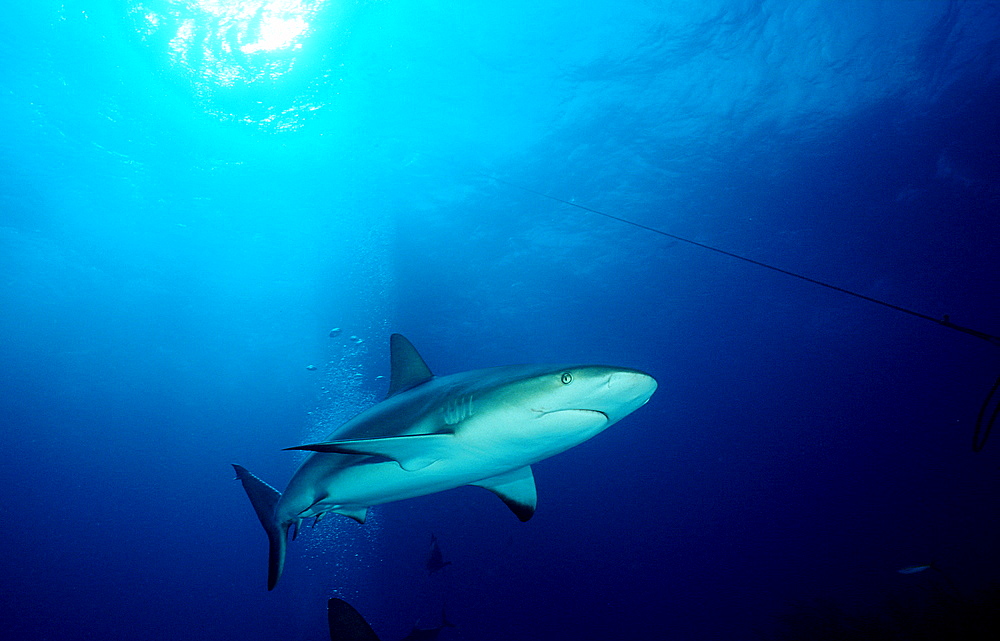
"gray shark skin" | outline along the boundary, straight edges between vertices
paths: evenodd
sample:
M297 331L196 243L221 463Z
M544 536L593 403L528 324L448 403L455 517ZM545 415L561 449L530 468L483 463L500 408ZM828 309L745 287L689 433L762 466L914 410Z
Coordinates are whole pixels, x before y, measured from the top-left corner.
M289 448L314 452L298 468L282 494L237 464L233 466L269 539L268 590L273 589L282 574L289 528L296 534L303 519L320 518L330 512L348 516L363 524L370 506L425 495L465 485L481 486L499 496L522 522L532 518L536 505L536 490L530 465L584 442L645 404L658 386L650 375L633 369L595 365L513 365L435 377L410 342L398 333L390 338L391 376L388 397L336 429L327 441Z

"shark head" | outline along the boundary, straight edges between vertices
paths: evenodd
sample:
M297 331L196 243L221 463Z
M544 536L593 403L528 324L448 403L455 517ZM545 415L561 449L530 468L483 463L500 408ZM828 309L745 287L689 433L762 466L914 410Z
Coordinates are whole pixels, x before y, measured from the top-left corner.
M521 392L530 397L526 405L540 423L547 423L551 417L561 422L566 418L575 417L588 424L601 419L609 426L647 403L657 387L656 381L649 375L637 370L600 366L575 366L561 368L524 380Z
M477 399L476 403L490 419L480 425L471 420L464 430L463 437L471 441L483 441L493 452L503 452L520 460L537 461L582 443L628 415L646 403L657 388L657 382L649 375L637 370L606 366L583 365L534 367Z

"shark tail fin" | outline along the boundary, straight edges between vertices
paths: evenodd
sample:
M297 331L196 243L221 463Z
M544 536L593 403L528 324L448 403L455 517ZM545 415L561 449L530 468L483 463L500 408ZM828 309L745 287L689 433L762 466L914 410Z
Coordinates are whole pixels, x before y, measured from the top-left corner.
M241 482L262 525L268 537L269 543L268 590L272 590L275 586L282 573L285 556L288 525L280 526L275 519L275 507L281 496L279 492L241 466L233 464L237 477Z

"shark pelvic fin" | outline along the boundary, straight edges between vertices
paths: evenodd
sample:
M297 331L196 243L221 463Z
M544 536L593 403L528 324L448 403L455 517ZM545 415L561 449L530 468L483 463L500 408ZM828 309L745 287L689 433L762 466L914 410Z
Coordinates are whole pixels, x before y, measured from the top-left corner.
M410 341L400 334L392 334L390 338L390 350L391 372L390 385L387 398L417 386L431 379L433 375L422 358L413 346Z
M523 523L533 516L537 502L536 487L530 465L503 474L478 481L470 484L489 490L500 498Z
M444 457L452 445L453 433L436 433L364 439L349 439L317 443L285 448L287 450L305 450L326 453L354 454L384 457L398 463L404 470L411 471L421 470Z
M269 543L268 589L272 590L280 577L283 569L285 555L288 524L281 526L275 521L274 515L275 507L281 496L279 492L241 466L233 464L237 477L241 482L264 529L267 534Z

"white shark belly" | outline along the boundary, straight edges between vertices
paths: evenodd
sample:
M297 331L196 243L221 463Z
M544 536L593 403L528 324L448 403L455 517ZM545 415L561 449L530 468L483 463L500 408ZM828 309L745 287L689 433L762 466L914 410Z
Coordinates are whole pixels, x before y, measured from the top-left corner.
M347 466L336 471L322 483L325 498L313 505L303 516L309 516L343 506L366 507L412 498L462 486L507 472L518 467L509 465L484 465L482 461L460 460L442 460L416 471L406 471L393 461L369 462Z

